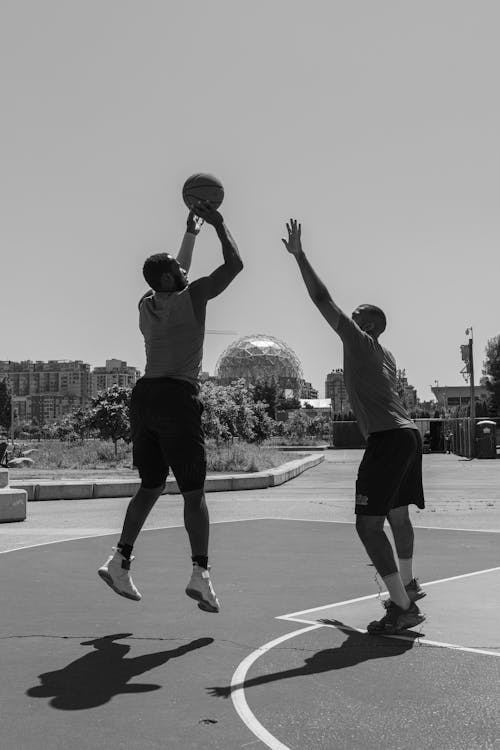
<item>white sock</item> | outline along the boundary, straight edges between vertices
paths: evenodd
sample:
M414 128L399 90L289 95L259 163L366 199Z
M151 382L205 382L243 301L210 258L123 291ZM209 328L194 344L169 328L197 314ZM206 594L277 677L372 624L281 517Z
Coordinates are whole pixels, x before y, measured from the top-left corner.
M382 578L389 593L391 601L403 609L408 609L411 603L407 593L406 593L399 571Z
M412 566L413 560L412 558L403 559L399 557L399 570L402 581L405 587L413 578Z

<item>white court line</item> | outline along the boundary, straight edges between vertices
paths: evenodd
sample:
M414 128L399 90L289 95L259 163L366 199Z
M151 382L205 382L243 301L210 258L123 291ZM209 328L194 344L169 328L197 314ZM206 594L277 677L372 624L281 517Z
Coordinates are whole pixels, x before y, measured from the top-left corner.
M256 737L272 750L292 750L282 743L269 732L257 719L250 709L245 697L244 688L246 674L254 662L261 656L276 646L298 635L323 627L322 624L315 623L277 638L258 648L248 655L238 666L233 675L231 682L231 696L235 709L243 722Z
M76 537L67 537L60 539L32 544L28 544L6 550L0 550L0 554L6 554L10 552L21 551L25 549L30 549L38 547L47 546L66 542L97 538L116 535L120 533L121 527L114 531L102 533L98 533ZM255 517L232 519L220 521L210 521L210 525L230 523L234 523L242 521L261 520L270 520L267 516L265 517ZM170 528L184 528L184 523L177 523L166 526L161 526L144 528L141 533L157 530L166 530Z
M275 619L281 619L293 621L297 621L296 616L301 615L305 615L311 612L319 611L324 609L336 607L350 604L379 597L378 593L356 598L303 610L276 617ZM422 586L428 586L438 584L491 572L500 571L500 566L458 575L446 578L423 583Z
M355 525L355 520L351 521L343 521L324 519L303 518L279 516L272 516L265 520L275 520L296 521L318 523L322 523ZM500 529L477 529L433 526L426 526L416 525L413 523L415 529L423 529L443 531L451 531L487 533L495 533L500 534ZM415 519L411 519L414 523Z
M244 691L246 676L250 668L258 658L285 641L310 631L324 627L363 633L368 631L348 626L339 627L332 623L319 623L297 617L308 613L374 598L380 595L375 594L304 610L275 618L302 623L309 626L292 632L271 641L250 653L238 666L233 675L231 682L231 695L235 709L243 722L254 735L272 750L292 750L271 734L257 719L250 709L246 700ZM426 640L419 641L419 645L444 648L457 651L499 657L500 653L483 649L471 648L449 643ZM429 582L423 585L432 585L500 570L500 566ZM386 637L415 642L416 638L402 635L386 636Z

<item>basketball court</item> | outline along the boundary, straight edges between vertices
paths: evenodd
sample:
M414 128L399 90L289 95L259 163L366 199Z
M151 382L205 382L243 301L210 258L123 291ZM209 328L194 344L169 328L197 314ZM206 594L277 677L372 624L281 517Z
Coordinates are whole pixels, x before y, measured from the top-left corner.
M145 529L135 549L134 579L144 598L138 603L118 597L95 575L117 534L92 528L93 501L30 504L34 527L52 514L80 515L81 538L76 523L67 528L65 539L31 536L16 548L3 549L0 628L2 749L37 750L41 747L123 750L273 748L277 750L361 750L382 747L404 749L471 750L500 747L498 717L500 636L498 610L500 591L499 535L496 531L430 527L431 510L425 517L429 527L416 527L418 575L428 595L419 604L427 619L418 629L396 637L367 636L366 623L384 614L374 573L358 540L353 523L341 521L298 516L299 495L322 503L323 487L331 486L334 465L325 463L280 488L230 497L223 492L207 498L214 509L211 536L213 579L223 608L218 616L204 613L183 593L190 573L185 531L176 517L166 527ZM102 503L107 527L116 527L125 501ZM159 527L164 508L172 517L175 500L166 497L154 520ZM22 531L20 524L3 525L2 539Z

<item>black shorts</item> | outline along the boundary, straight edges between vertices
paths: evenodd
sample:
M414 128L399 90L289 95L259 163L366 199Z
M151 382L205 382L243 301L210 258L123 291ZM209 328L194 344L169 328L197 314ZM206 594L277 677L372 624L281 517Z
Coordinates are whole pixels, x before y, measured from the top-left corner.
M355 511L356 515L385 516L394 508L415 504L420 508L425 508L422 478L422 439L418 430L410 428L402 428L369 434L365 452L358 470L356 485L356 500Z
M206 458L204 434L201 422L203 407L198 395L198 388L187 381L176 380L171 378L140 378L132 390L130 409L130 417L133 448L133 463L138 470L144 487L151 488L161 486L165 481L171 468L181 492L202 489L206 478Z

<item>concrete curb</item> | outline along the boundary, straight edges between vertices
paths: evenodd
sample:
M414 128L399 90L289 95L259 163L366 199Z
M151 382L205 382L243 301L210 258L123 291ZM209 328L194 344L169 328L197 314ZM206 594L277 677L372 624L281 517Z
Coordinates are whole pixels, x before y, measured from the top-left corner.
M87 499L133 496L140 485L140 479L117 479L107 480L75 480L64 482L52 481L28 482L21 480L10 482L10 487L17 490L25 490L28 501ZM293 460L273 469L247 474L231 474L206 477L205 492L252 490L250 489L265 489L283 484L325 460L324 454L313 453L305 458ZM163 494L180 494L175 479L169 477Z

